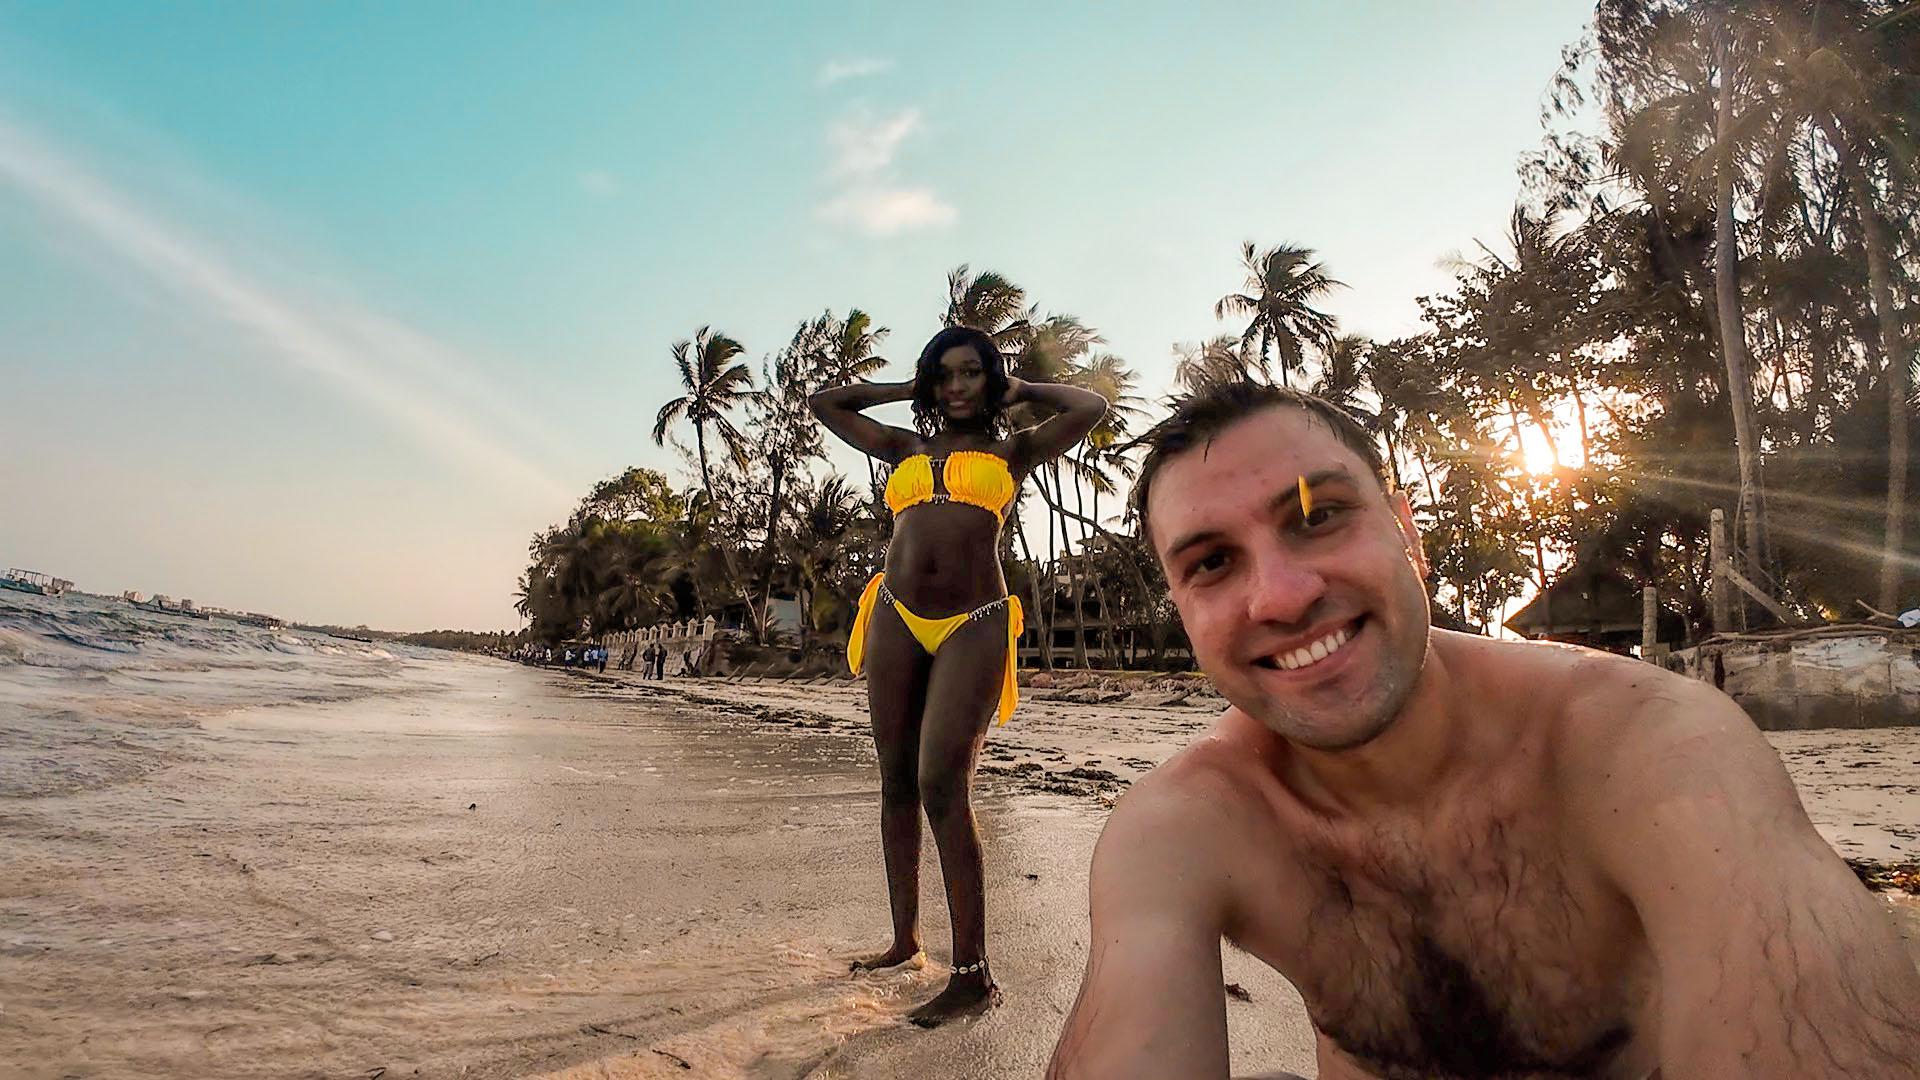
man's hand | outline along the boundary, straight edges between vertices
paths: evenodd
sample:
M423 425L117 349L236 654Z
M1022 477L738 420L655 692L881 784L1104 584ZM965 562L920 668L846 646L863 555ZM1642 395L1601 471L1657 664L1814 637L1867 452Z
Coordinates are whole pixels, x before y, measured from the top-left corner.
M1225 881L1209 837L1222 835L1215 821L1222 800L1203 798L1168 778L1150 775L1119 800L1096 847L1090 878L1091 920L1088 964L1079 995L1059 1039L1048 1073L1049 1080L1187 1077L1227 1077L1229 1065L1226 1012L1222 987L1220 939L1226 920Z
M1881 907L1814 829L1774 751L1736 704L1711 688L1661 676L1638 707L1623 717L1616 708L1572 739L1566 773L1572 780L1577 821L1600 863L1636 907L1658 967L1661 1067L1665 1076L1912 1078L1920 1058L1920 977Z

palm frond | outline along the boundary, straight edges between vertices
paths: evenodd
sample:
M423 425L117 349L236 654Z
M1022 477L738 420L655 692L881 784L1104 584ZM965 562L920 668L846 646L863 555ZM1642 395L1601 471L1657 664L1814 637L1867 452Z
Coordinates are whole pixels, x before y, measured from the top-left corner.
M688 395L668 401L659 412L652 433L652 438L656 445L664 445L667 429L674 422L684 416L689 412L693 399Z

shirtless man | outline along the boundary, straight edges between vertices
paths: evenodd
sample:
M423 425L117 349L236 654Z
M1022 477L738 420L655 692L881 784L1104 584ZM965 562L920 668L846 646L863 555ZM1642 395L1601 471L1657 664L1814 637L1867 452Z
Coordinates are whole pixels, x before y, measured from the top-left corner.
M1200 664L1231 705L1209 733L1143 778L1115 807L1093 857L1089 965L1048 1074L1060 1078L1226 1077L1230 1068L1219 942L1229 940L1282 973L1300 991L1316 1030L1320 1079L1421 1077L1914 1077L1920 1062L1920 977L1882 909L1812 827L1778 758L1739 707L1715 690L1635 660L1569 647L1503 642L1430 628L1422 548L1403 493L1392 491L1372 440L1340 411L1308 395L1240 386L1197 397L1157 432L1134 496Z

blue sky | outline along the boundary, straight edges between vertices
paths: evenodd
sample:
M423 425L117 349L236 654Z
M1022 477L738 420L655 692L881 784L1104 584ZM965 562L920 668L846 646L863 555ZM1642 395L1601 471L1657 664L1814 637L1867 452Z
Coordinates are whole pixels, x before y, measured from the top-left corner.
M711 322L765 356L821 308L863 307L894 332L884 352L904 367L937 325L947 270L961 262L1011 275L1044 307L1094 324L1156 396L1168 381L1172 344L1221 333L1211 302L1237 286L1240 241L1312 246L1348 288L1327 304L1347 329L1387 337L1416 326L1415 296L1446 287L1445 256L1500 237L1518 189L1513 163L1538 141L1541 91L1592 9L1573 2L965 5L319 4L47 4L0 0L0 562L55 572L99 592L135 588L297 618L398 628L514 626L510 597L532 533L563 515L593 481L632 463L677 470L677 457L648 439L654 412L676 393L668 346Z

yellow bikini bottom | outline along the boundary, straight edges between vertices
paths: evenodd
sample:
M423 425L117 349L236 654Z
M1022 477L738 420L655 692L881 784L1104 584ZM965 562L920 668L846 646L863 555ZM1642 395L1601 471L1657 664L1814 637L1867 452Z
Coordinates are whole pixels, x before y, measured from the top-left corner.
M936 654L945 641L964 624L989 616L1002 607L1006 607L1008 651L998 706L998 723L1004 725L1011 716L1018 699L1017 674L1017 643L1023 628L1023 611L1018 597L1010 595L997 599L971 611L943 618L928 618L917 615L894 597L884 581L884 573L876 573L863 590L848 645L848 658L851 671L857 675L861 671L866 639L875 605L880 602L889 603L897 611L903 622L929 655Z

